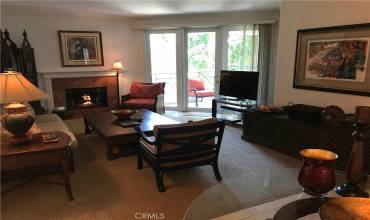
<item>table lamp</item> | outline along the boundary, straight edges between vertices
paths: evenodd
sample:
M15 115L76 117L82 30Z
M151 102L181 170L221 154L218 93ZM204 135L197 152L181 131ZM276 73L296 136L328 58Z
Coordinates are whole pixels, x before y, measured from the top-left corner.
M115 61L113 65L112 70L116 70L116 74L117 88L117 94L118 100L117 98L118 104L118 105L120 104L119 89L119 72L123 70L124 70L122 63L119 61Z
M10 72L0 74L0 103L5 104L4 109L5 114L2 115L1 122L2 126L8 131L14 135L12 143L15 145L27 143L32 139L27 135L27 131L31 128L34 122L34 116L27 111L27 106L21 103L27 101L34 101L48 98L48 95L36 87L30 82L20 73Z

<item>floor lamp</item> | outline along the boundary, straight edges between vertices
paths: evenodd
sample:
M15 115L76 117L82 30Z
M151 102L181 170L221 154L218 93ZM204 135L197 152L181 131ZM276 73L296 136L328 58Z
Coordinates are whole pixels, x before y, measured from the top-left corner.
M117 103L118 101L117 106L121 105L120 104L120 95L119 90L120 92L119 87L119 75L120 71L124 70L123 69L123 66L121 62L119 61L115 61L113 65L113 66L112 70L116 70L116 74L117 90Z

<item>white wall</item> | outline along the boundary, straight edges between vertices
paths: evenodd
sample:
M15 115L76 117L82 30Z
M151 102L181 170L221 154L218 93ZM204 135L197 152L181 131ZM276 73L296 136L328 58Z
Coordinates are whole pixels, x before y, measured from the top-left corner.
M330 26L345 25L349 24L364 23L370 22L370 1L332 1L328 2L316 1L282 1L280 11L280 24L277 54L277 68L275 90L275 96L274 103L277 105L286 105L289 101L320 106L337 105L344 109L347 112L353 112L355 107L359 105L370 105L370 99L369 97L314 91L298 89L293 89L294 64L295 60L296 34L298 29L303 29Z
M14 42L19 46L23 38L22 33L25 28L30 42L35 51L35 57L38 72L70 72L101 70L110 70L115 60L121 60L124 66L127 70L124 77L120 79L120 83L121 93L127 93L132 80L142 81L145 80L144 49L144 35L141 30L131 30L131 19L114 16L104 15L100 15L78 11L72 12L31 8L21 8L13 6L2 5L1 12L1 29L7 28L9 31ZM93 31L101 31L105 66L97 67L62 67L60 53L58 37L58 30Z

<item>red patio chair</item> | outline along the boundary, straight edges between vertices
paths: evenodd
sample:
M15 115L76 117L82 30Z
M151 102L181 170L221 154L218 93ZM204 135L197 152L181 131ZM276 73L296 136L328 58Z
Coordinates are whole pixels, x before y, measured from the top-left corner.
M210 90L206 90L203 81L199 79L188 79L188 96L191 97L195 97L196 103L196 107L198 107L198 98L202 99L200 101L202 102L204 97L211 97L215 95L214 91Z

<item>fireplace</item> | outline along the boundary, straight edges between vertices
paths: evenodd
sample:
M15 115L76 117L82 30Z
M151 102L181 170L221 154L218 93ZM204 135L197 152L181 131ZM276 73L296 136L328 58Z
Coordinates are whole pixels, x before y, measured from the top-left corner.
M83 109L90 108L103 107L108 106L108 104L107 87L94 87L90 88L73 88L65 89L66 104L68 109Z
M47 109L51 112L57 107L64 107L76 110L75 113L83 113L91 110L96 111L107 111L111 109L118 108L119 104L117 90L117 83L116 72L98 71L91 71L87 72L69 72L49 73L41 74L44 81L45 89L51 97L51 98L46 101ZM82 96L87 92L90 96L91 102L96 105L88 106L89 107L79 105L82 100ZM98 89L98 96L105 96L97 100L94 97L94 92L90 93L89 89L95 89L105 87L102 95L102 89ZM75 91L72 89L82 89L87 88L84 92L78 93L74 95ZM85 99L89 99L86 95ZM67 102L67 95L69 99Z

